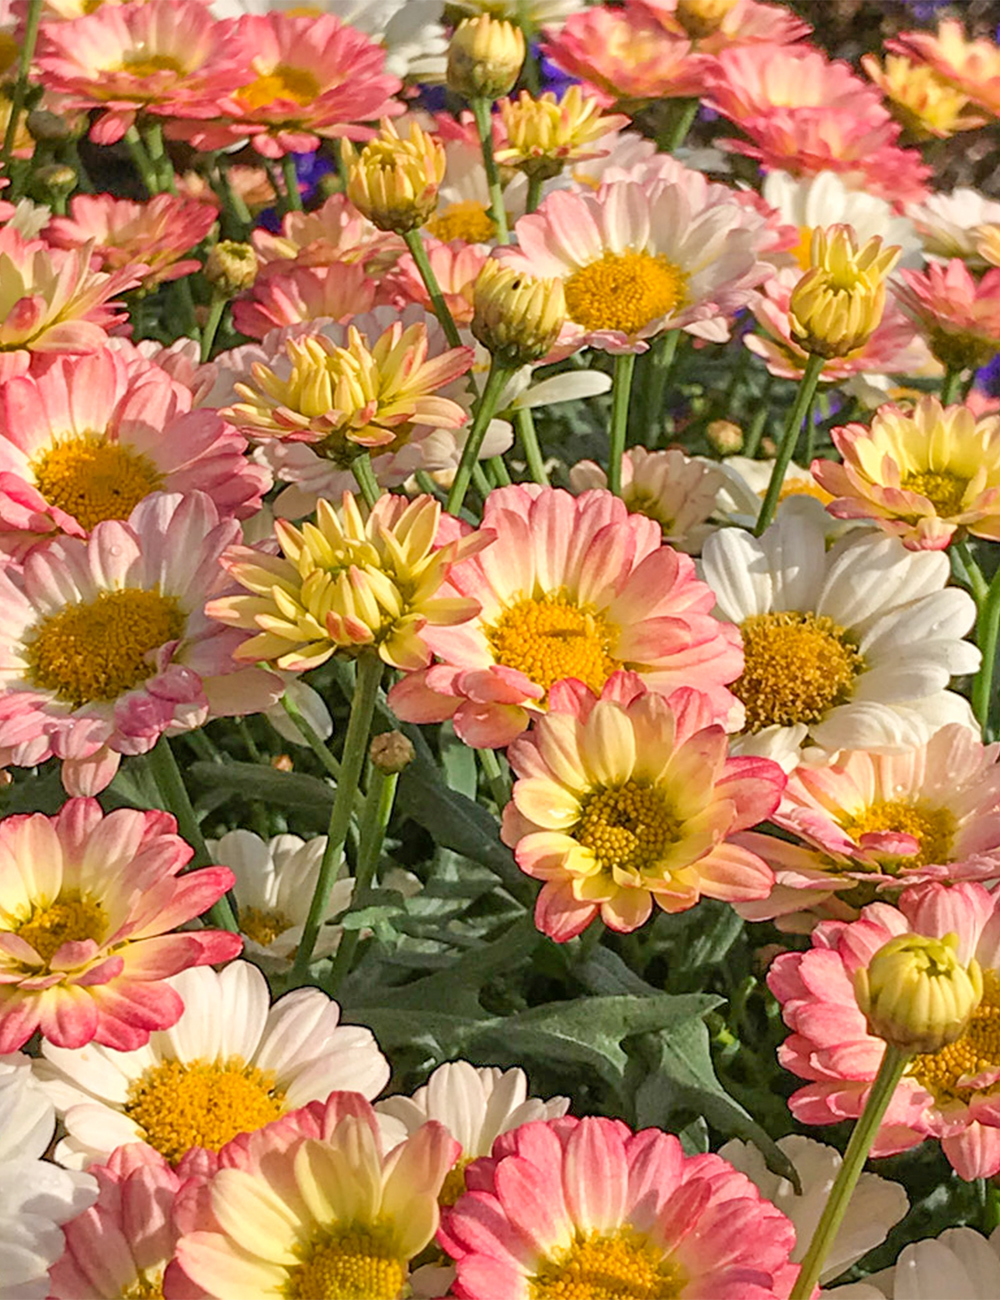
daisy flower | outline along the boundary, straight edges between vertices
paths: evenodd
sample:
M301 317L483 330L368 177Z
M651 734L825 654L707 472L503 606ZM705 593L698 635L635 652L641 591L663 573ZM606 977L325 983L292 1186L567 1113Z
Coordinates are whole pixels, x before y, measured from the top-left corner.
M448 308L456 324L461 327L470 325L473 317L473 288L480 270L490 254L489 246L484 244L469 244L457 239L447 244L431 237L424 239L425 251ZM424 282L410 253L405 253L397 262L391 277L392 286L400 289L408 301L416 303L431 312L431 301Z
M716 464L725 479L717 494L715 505L715 515L718 520L750 530L755 526L773 469L773 461L754 459L742 456L729 456ZM827 527L827 536L843 531L821 509L832 497L817 484L809 468L797 465L794 461L789 463L780 491L779 503L791 497L796 499L798 508L807 508L802 505L803 498L817 501L817 511Z
M881 1275L879 1281L890 1288L889 1293L896 1300L961 1300L967 1296L990 1298L1000 1296L1000 1227L987 1238L971 1227L948 1228L936 1238L911 1243L904 1248L888 1276ZM880 1300L885 1292L872 1287L872 1300Z
M289 1144L287 1137L260 1135L250 1167L224 1167L215 1174L208 1188L208 1205L215 1229L192 1231L178 1241L176 1258L180 1269L201 1294L221 1300L244 1300L249 1295L265 1300L289 1296L356 1296L371 1300L394 1300L406 1293L411 1261L432 1241L439 1222L438 1193L458 1150L442 1125L430 1122L389 1153L381 1141L374 1112L354 1093L335 1093L324 1106L313 1107L320 1135Z
M812 29L807 22L780 5L761 3L756 0L705 0L625 0L628 6L653 13L667 30L684 30L695 38L699 52L717 54L730 46L764 44L789 44L809 35Z
M77 195L70 200L69 217L51 217L46 229L46 242L57 248L76 249L90 243L102 269L107 271L129 268L141 277L141 285L148 290L201 269L201 261L187 256L207 235L216 220L216 212L207 204L169 194L158 194L143 204L103 194Z
M812 46L781 44L759 44L722 51L709 69L707 102L713 110L740 125L779 109L821 108L826 109L850 109L860 117L865 115L872 126L890 119L876 91L858 76L846 61L829 59L823 51Z
M987 124L988 118L979 113L965 111L969 106L968 97L929 66L915 63L908 56L889 53L885 56L884 65L872 54L862 56L861 63L864 70L888 101L891 111L913 140L945 139L957 132L976 129Z
M856 919L858 907L882 893L930 881L993 880L1000 878L1000 777L997 745L983 746L975 732L960 724L947 724L926 742L892 755L844 750L831 766L802 764L790 777L780 805L770 819L802 844L753 833L739 840L769 862L777 875L774 890L765 901L739 905L741 914L752 920L782 917L782 929L811 928L817 916Z
M727 901L766 897L774 881L770 871L758 855L726 841L728 836L765 820L777 807L784 784L782 769L766 759L728 757L725 731L713 719L706 699L685 688L665 698L645 691L636 673L615 673L597 699L581 682L561 682L551 690L549 713L509 746L508 759L518 779L503 816L502 836L525 873L544 882L534 913L537 927L559 943L574 937L599 916L610 928L628 933L647 921L655 904L668 914L688 910L702 895Z
M972 188L957 188L953 192L932 194L924 202L907 205L906 213L921 238L925 255L930 260L948 260L952 258L961 258L975 268L982 269L985 265L977 249L977 231L979 227L1000 222L1000 202L990 199Z
M39 814L11 816L0 822L0 844L7 864L0 907L2 978L0 985L0 1052L17 1050L38 1030L52 1045L79 1049L92 1041L128 1051L146 1042L150 1032L176 1023L184 1004L164 978L191 966L228 960L243 946L237 936L225 931L203 930L172 934L174 929L207 911L232 885L232 873L225 867L210 867L180 875L194 851L176 835L176 821L170 814L119 809L105 816L95 799L70 799L54 818Z
M79 357L58 356L37 374L17 377L0 387L0 547L11 554L59 533L85 538L102 520L127 518L135 506L154 491L202 491L212 498L220 514L246 518L257 511L270 480L267 470L245 458L246 441L212 410L191 410L191 391L170 379L166 372L155 365L130 366L121 352L102 351Z
M274 262L292 261L299 265L314 265L363 263L402 244L398 237L378 230L367 218L363 217L343 194L334 194L314 211L289 211L282 220L280 232L276 234L258 226L251 235L252 244L262 265L267 266Z
M595 195L563 191L553 191L536 212L520 219L515 228L519 249L501 250L501 260L536 277L562 279L568 317L564 340L577 346L598 346L614 353L646 351L646 340L668 329L687 328L717 340L727 337L711 319L731 314L754 299L753 287L764 279L768 268L757 260L759 231L743 221L748 209L713 195L699 204L699 194L680 181L643 184L628 182L609 183Z
M868 966L875 953L896 935L958 936L958 960L964 964L975 958L983 969L984 995L961 1038L939 1052L913 1056L877 1132L871 1153L877 1157L911 1149L927 1139L939 1139L945 1156L963 1179L993 1176L1000 1170L1000 1124L995 1085L1000 1073L1000 1041L997 1030L1000 1001L1000 955L997 951L997 897L977 883L948 886L932 883L905 890L896 906L873 902L855 922L825 921L813 931L811 950L780 955L771 966L767 984L782 1005L784 1021L793 1032L778 1051L782 1066L809 1082L790 1097L789 1105L796 1120L806 1124L828 1124L859 1117L885 1050L885 1041L871 1034L854 992L854 972Z
M725 717L734 700L726 685L740 673L741 655L732 630L711 616L714 595L695 575L693 561L663 545L661 528L655 521L628 511L623 501L606 491L589 491L576 498L561 490L522 484L495 490L487 500L481 527L497 537L488 550L452 567L444 592L479 604L479 613L461 627L427 628L423 638L441 662L398 683L391 692L392 708L405 720L423 722L453 718L456 732L465 743L479 747L505 747L545 710L550 689L565 678L576 678L598 695L611 674L621 668L638 673L647 688L666 695L685 684L709 696L716 721Z
M871 519L886 533L899 537L910 550L943 549L966 534L1000 540L1000 419L991 415L978 420L966 405L943 407L935 397L922 398L910 412L891 405L879 407L870 428L855 423L832 430L832 438L844 464L820 459L813 462L813 474L822 487L835 498L826 507L834 517Z
M974 102L996 116L1000 111L1000 47L988 38L970 39L966 36L962 23L956 20L945 20L940 23L936 34L925 31L902 32L893 40L887 41L887 48L913 57L929 65L950 84L958 88Z
M206 599L229 588L218 557L241 533L236 519L220 520L212 500L200 491L184 495L156 493L136 505L127 522L109 520L96 525L88 540L61 536L28 556L22 568L0 568L0 603L4 609L0 653L0 747L9 748L14 764L32 766L54 755L63 760L63 782L72 793L97 793L113 778L122 754L147 753L162 735L202 726L208 717L257 712L280 695L281 682L257 668L238 669L232 656L245 637L210 620L203 611Z
M984 367L1000 350L1000 268L990 268L977 281L962 260L955 258L943 265L931 263L925 272L902 270L895 291L899 305L919 326L936 358L952 370Z
M379 286L359 263L304 266L292 263L272 262L257 278L249 292L234 301L232 308L233 323L240 332L252 338L262 339L272 330L314 321L348 322L357 315L369 312L374 305Z
M796 1272L789 1262L795 1231L783 1214L762 1198L750 1180L713 1154L685 1157L676 1138L653 1128L634 1133L621 1121L597 1117L581 1119L566 1118L526 1124L496 1140L492 1158L472 1165L466 1174L470 1190L445 1214L439 1240L457 1264L456 1293L468 1300L520 1300L559 1294L658 1295L736 1300L757 1290L766 1295L785 1294Z
M367 1028L340 1025L340 1007L318 988L297 989L270 1005L267 981L255 965L237 960L218 972L205 967L183 971L168 982L172 997L183 1004L183 1013L172 1028L151 1035L146 1045L134 1050L108 1050L93 1044L81 1051L46 1045L36 1071L68 1134L55 1151L59 1162L75 1168L106 1158L118 1146L143 1141L175 1166L192 1147L217 1152L239 1133L250 1133L341 1088L374 1098L389 1080L389 1066Z
M745 660L743 675L731 687L747 710L741 748L788 760L806 740L830 751L865 748L881 754L920 744L948 720L972 724L965 700L946 690L951 676L975 672L981 656L975 647L961 639L975 620L975 604L965 592L949 586L950 565L940 552L909 552L894 538L855 529L827 550L824 524L813 511L792 509L787 501L761 539L739 529L721 529L705 542L701 571L718 598L718 614L741 627Z
M0 1056L0 1300L47 1300L50 1295L49 1269L63 1253L65 1239L59 1227L83 1212L97 1198L98 1186L90 1175L63 1170L42 1159L56 1126L53 1109L33 1078L30 1058L21 1053Z

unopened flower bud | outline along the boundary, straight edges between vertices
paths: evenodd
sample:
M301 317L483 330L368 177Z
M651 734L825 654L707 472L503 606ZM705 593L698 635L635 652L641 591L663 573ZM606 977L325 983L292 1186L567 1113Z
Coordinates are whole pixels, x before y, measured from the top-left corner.
M450 89L469 99L483 98L495 100L509 93L516 83L526 56L526 46L523 33L519 27L485 14L462 20L452 37L448 50L447 83Z
M205 277L211 286L227 297L231 297L240 292L250 288L255 282L258 271L258 261L256 253L250 244L227 240L218 242L211 250L205 263Z
M536 278L490 258L484 264L474 285L474 313L471 330L475 338L487 348L500 364L514 368L539 360L551 350L564 324L566 310L562 280Z
M342 158L347 178L346 193L353 205L380 230L404 234L423 225L435 210L439 188L445 174L446 160L444 148L439 140L423 131L416 123L411 123L408 139L401 138L392 123L387 119L382 122L379 135L364 146L360 153L347 141L342 142Z
M39 168L34 172L33 180L36 187L46 199L61 198L70 194L75 188L78 182L78 176L73 168L63 164L54 163Z
M74 138L76 133L72 124L65 117L45 109L34 109L27 115L27 128L33 139L41 143L64 143Z
M897 935L876 952L867 967L857 970L854 977L855 998L867 1021L870 1032L902 1052L924 1054L936 1053L957 1040L963 1033L983 996L983 977L978 963L973 959L964 967L958 957L958 936L952 932L940 939L911 934Z
M675 16L691 39L704 38L716 32L730 12L735 8L739 0L677 0Z
M401 731L391 731L375 736L371 742L369 756L373 766L386 775L398 774L404 770L415 758L415 750L411 741Z
M791 335L806 351L824 358L843 357L864 345L881 321L885 304L885 278L898 260L902 250L897 246L884 248L880 237L874 236L859 248L855 232L850 225L838 224L825 229L817 227L813 232L809 268L792 290L789 305Z
M286 754L280 754L275 756L271 759L270 766L277 771L290 772L294 770L294 764L290 755Z
M743 445L743 434L740 426L728 420L719 419L710 422L706 430L706 439L713 450L724 456L738 454Z

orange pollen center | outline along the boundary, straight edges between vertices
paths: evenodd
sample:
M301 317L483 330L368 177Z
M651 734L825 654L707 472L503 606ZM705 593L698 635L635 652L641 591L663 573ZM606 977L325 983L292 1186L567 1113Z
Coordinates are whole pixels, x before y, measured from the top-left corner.
M564 283L567 314L573 321L589 330L615 330L633 337L654 321L673 315L685 302L686 275L664 256L629 250L623 253L606 252L602 258L574 272Z
M557 680L577 678L598 694L609 676L622 665L610 653L619 631L593 608L579 605L563 591L536 598L524 599L504 610L494 625L484 629L497 663L522 672L547 692Z
M267 73L261 75L237 92L237 96L250 109L265 108L279 102L291 102L298 105L306 105L317 99L321 93L319 83L311 73L303 69L280 64Z
M159 72L167 71L180 73L185 70L182 62L174 56L164 54L141 57L137 51L137 57L125 59L118 68L110 70L126 72L137 78L153 77Z
M397 1300L403 1293L408 1273L408 1262L400 1257L398 1241L391 1226L377 1223L357 1223L326 1231L306 1247L304 1263L291 1267L284 1295L290 1300Z
M264 947L269 946L282 933L293 926L294 922L284 913L278 910L268 911L251 908L241 908L239 914L239 924L241 932L254 942Z
M43 451L30 465L38 490L48 502L72 516L88 531L101 521L112 519L126 519L136 504L161 486L162 476L148 457L101 437L83 437L58 442Z
M581 817L573 832L574 838L593 853L603 872L638 876L646 871L654 870L678 835L680 823L672 813L660 789L630 780L618 787L601 790L587 795L581 802Z
M931 864L943 864L951 860L952 842L955 829L955 820L949 809L930 807L920 802L912 803L903 799L875 802L843 821L843 830L856 841L864 834L875 832L894 832L909 835L916 839L920 847L914 856L887 857L881 861L884 868L892 874L899 870Z
M108 919L104 908L97 902L82 898L79 891L72 890L59 895L53 902L35 904L29 917L14 927L14 933L34 948L46 965L64 943L93 939L100 943L107 931Z
M458 239L470 243L488 243L494 238L496 229L495 224L482 203L471 200L446 205L428 220L425 227L430 234L445 243Z
M901 487L924 497L930 502L938 516L947 518L961 513L964 499L969 480L947 471L936 471L926 470L905 475L901 481Z
M938 1104L960 1101L968 1103L977 1095L995 1093L1000 1085L988 1085L982 1089L969 1089L964 1082L986 1071L1000 1070L1000 977L994 969L983 969L984 994L964 1033L958 1040L936 1053L915 1055L906 1072L934 1095Z
M684 1271L643 1234L628 1225L606 1235L597 1232L579 1233L571 1246L544 1261L536 1274L528 1279L529 1300L678 1300L687 1282Z

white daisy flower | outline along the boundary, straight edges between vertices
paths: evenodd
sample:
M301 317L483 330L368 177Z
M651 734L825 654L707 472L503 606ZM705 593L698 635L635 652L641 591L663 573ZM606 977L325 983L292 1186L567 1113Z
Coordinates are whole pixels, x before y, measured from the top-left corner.
M568 18L582 8L580 0L454 0L454 8L470 15L486 14L513 22L527 22L532 28L543 27L556 30L563 25Z
M972 1228L960 1227L946 1230L939 1237L910 1244L901 1253L881 1292L896 1300L1000 1300L1000 1227L986 1238ZM881 1285L883 1280L880 1274L878 1280Z
M761 539L739 529L723 529L705 541L702 574L717 595L717 615L739 625L744 641L745 672L730 688L745 705L746 719L735 752L763 754L787 765L806 740L824 750L859 749L889 752L925 743L936 729L951 720L975 727L967 702L947 689L951 676L975 672L981 657L977 648L962 639L975 621L975 605L968 593L947 585L951 567L943 552L910 552L898 540L869 529L854 529L827 550L825 523L810 510L790 508L787 502Z
M307 683L301 680L296 674L282 672L281 676L285 684L285 695L321 740L326 741L332 735L333 727L332 717L321 695ZM299 746L308 747L309 743L289 714L281 700L265 710L265 715L276 731L286 740ZM273 526L268 535L273 535Z
M56 1129L54 1109L32 1073L31 1059L21 1052L0 1056L0 1300L44 1300L49 1293L48 1269L62 1255L65 1245L60 1225L79 1215L95 1201L98 1191L96 1181L87 1174L63 1170L41 1159Z
M969 188L959 188L948 194L933 194L923 202L908 205L907 214L922 239L925 253L930 260L946 260L959 257L981 268L987 265L978 252L975 232L978 227L1000 222L1000 202Z
M732 1139L717 1154L751 1179L767 1199L792 1221L796 1231L796 1245L791 1255L792 1262L802 1262L842 1162L841 1154L833 1147L805 1137L793 1135L780 1139L777 1144L797 1170L802 1191L798 1194L790 1181L770 1171L758 1149L750 1143ZM900 1185L870 1173L863 1173L853 1194L844 1219L831 1247L819 1281L830 1282L884 1240L892 1227L904 1217L909 1207L908 1197Z
M390 1069L368 1028L339 1025L340 1006L317 988L296 989L270 1007L267 983L256 965L236 960L218 973L207 967L187 969L168 981L182 997L186 1011L171 1029L153 1033L146 1047L125 1053L91 1044L81 1049L62 1049L43 1043L44 1060L36 1063L37 1075L68 1132L53 1157L72 1169L106 1158L118 1145L144 1140L174 1164L193 1145L217 1150L240 1132L251 1132L316 1099L325 1100L334 1090L351 1090L373 1099L388 1081Z

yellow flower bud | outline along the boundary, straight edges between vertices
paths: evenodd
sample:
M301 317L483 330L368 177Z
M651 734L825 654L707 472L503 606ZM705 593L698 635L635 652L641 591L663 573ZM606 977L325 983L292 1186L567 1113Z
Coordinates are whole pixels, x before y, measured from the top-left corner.
M885 279L902 253L898 246L883 248L881 239L875 235L860 248L852 226L839 224L813 230L809 268L792 290L789 307L792 338L809 352L824 358L843 357L861 347L880 324L885 305Z
M258 261L256 253L250 244L227 240L215 245L209 253L205 266L205 276L209 283L228 298L251 287L255 282L258 271Z
M485 14L462 21L452 37L448 52L447 83L450 89L469 99L483 98L493 100L509 93L516 83L526 56L526 45L523 33L519 27Z
M472 333L502 365L514 368L539 360L551 350L564 324L566 312L565 299L561 279L537 279L493 259L485 261L474 286L474 315L471 327Z
M729 420L720 419L711 421L708 425L706 431L706 439L713 450L724 456L737 454L742 448L744 439L741 427Z
M366 144L360 153L347 141L342 141L342 159L347 179L346 194L357 209L380 230L404 234L423 225L435 210L438 191L445 174L446 160L443 144L411 121L408 139L401 138L391 121L384 119L378 136Z
M869 1032L903 1052L934 1054L960 1038L983 997L983 977L978 963L973 959L964 967L958 959L958 935L951 933L940 939L910 934L897 935L876 952L866 968L859 969L854 976L855 997L868 1022Z
M691 39L699 39L715 34L739 0L678 0L675 16Z
M629 122L625 115L604 115L597 99L584 95L579 85L572 85L559 100L553 92L547 92L536 98L523 90L516 99L503 99L497 104L507 143L496 151L497 163L523 171L526 175L549 179L559 174L566 162L600 156L603 151L593 146L605 135Z

